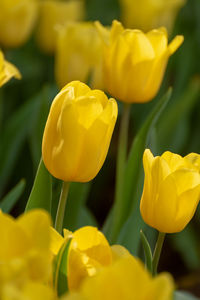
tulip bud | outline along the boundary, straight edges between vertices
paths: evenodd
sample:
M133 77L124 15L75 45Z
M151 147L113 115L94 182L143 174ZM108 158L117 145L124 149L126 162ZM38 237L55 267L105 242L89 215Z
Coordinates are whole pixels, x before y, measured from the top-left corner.
M79 80L83 82L87 82L90 78L90 85L94 88L103 89L102 68L102 56L103 54L101 40L97 31L93 23L88 22L84 22L78 23L69 23L64 26L59 30L58 35L56 57L55 71L56 75L56 79L59 86L62 87L69 82L73 80Z
M122 15L122 19L123 23L126 27L133 28L138 28L142 30L147 31L161 26L165 26L170 32L172 30L174 22L179 11L181 7L185 4L185 0L144 0L136 1L138 0L120 0Z
M20 73L15 66L8 62L4 59L4 56L1 50L0 51L0 87L2 86L13 77L20 79L21 77Z
M64 25L70 21L77 21L82 20L84 13L84 8L82 0L71 0L66 2L57 0L43 0L40 4L40 14L38 27L37 34L37 40L40 47L43 51L49 54L53 54L56 48L57 32L59 29L59 27Z
M181 156L167 151L160 156L154 157L149 149L146 149L144 153L143 160L145 176L143 192L140 207L141 213L144 220L150 226L155 228L161 232L168 233L173 233L181 231L190 221L194 214L200 199L200 178L199 169L189 161L188 156L182 158Z
M74 81L65 86L53 101L45 128L43 137L42 148L42 154L45 165L52 175L64 181L86 182L92 180L97 174L101 168L105 160L108 150L111 138L115 124L118 110L116 101L113 99L108 99L106 95L100 90L92 90L86 85L78 81Z
M37 11L38 5L36 0L1 0L0 3L0 45L7 48L12 47L18 47L25 43L29 37L35 24L36 19L37 15Z
M105 28L97 21L96 24L103 41L104 47L104 83L107 90L112 96L124 102L131 103L135 102L138 103L150 101L155 97L161 84L169 57L172 55L183 42L183 36L176 36L172 42L168 45L167 33L165 28L156 29L151 31L146 34L139 30L134 30L124 29L121 23L114 21L110 30Z

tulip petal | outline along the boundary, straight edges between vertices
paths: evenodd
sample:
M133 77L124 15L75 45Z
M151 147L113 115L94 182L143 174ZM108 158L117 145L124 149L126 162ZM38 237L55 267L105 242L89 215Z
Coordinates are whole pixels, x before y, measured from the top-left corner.
M180 195L190 189L192 189L199 185L200 181L200 174L193 170L192 170L185 168L183 169L179 169L172 173L172 175L174 178L177 188L177 194Z
M47 250L49 249L50 241L50 222L51 224L50 218L47 212L43 210L32 210L24 214L17 219L17 223L29 237L35 247L41 250Z
M178 207L176 219L176 222L178 230L176 231L180 231L183 230L185 226L189 223L193 216L195 212L200 199L200 184L198 185L192 189L186 191L182 194L181 195L178 202Z
M183 158L180 155L172 153L173 152L167 151L163 153L161 157L166 161L171 171L172 172L173 172L179 168L180 168L185 166L185 162Z
M184 37L181 35L179 35L175 37L168 46L168 51L171 56L179 47L180 47L184 40Z
M168 42L167 33L165 29L160 29L158 30L154 29L146 34L147 37L151 43L155 52L156 57L158 57L160 56L166 51Z

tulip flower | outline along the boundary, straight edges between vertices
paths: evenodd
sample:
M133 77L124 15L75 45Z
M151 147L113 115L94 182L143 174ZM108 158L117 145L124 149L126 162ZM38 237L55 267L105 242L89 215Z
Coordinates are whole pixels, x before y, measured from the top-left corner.
M4 59L4 56L1 50L0 51L0 87L2 86L13 77L14 77L20 80L21 76L19 72L15 66L8 62Z
M174 285L173 280L169 274L165 273L159 275L154 278L146 271L142 263L131 255L129 255L118 260L113 264L107 267L102 268L94 277L88 278L84 281L78 293L72 293L62 299L65 300L103 300L101 299L108 300L112 299L119 300L131 300L141 300L145 299L152 300L171 300L173 295Z
M57 32L60 26L64 25L70 21L78 21L83 19L84 11L84 5L83 0L72 0L68 1L52 0L43 0L40 4L40 14L38 27L36 35L37 40L40 47L43 51L49 54L53 54L56 48Z
M165 26L170 32L172 30L174 22L179 11L181 7L185 4L185 0L144 0L136 1L138 0L120 0L121 7L122 11L122 21L125 26L131 28L138 28L142 30L147 31L161 26Z
M107 90L112 96L124 102L128 103L139 102L137 103L147 102L153 99L159 90L164 74L169 57L179 48L183 41L183 36L176 36L169 45L166 29L164 28L155 29L145 34L139 30L134 30L124 29L121 23L117 21L114 21L110 30L105 28L97 21L96 25L102 38L104 46L104 83Z
M189 161L188 156L182 157L167 151L160 156L154 157L148 148L144 153L143 160L145 176L143 192L140 207L141 213L144 220L147 224L163 233L173 233L182 231L192 218L194 214L200 199L200 175L199 170Z
M90 85L94 88L103 89L102 68L102 56L103 54L101 41L98 33L93 23L87 22L83 22L79 23L71 23L67 24L61 28L58 33L55 68L56 78L58 84L61 89L64 85L73 80L79 80L86 83L90 78Z
M13 282L19 278L24 281L24 279L44 283L51 279L51 266L50 243L50 220L49 216L45 211L39 210L33 210L21 216L15 220L10 216L1 212L0 213L0 237L1 241L0 254L0 282L5 281L11 281Z
M44 163L46 167L53 176L66 182L86 182L92 180L97 174L101 168L105 160L108 150L111 138L115 124L118 110L116 101L113 99L108 99L106 95L100 90L92 90L86 85L78 81L74 81L66 85L56 97L53 102L50 111L45 127L42 144L42 154Z
M32 31L36 21L37 15L38 4L36 0L1 0L0 3L0 45L7 48L18 47L25 43L29 37Z
M94 276L100 268L110 265L121 258L129 256L131 254L123 246L117 245L110 246L104 235L97 228L90 226L86 226L77 230L73 233L65 229L64 230L64 239L55 229L51 228L51 250L53 255L57 255L64 242L70 238L71 238L71 242L69 251L68 262L68 286L70 290L78 290L84 280L88 277Z

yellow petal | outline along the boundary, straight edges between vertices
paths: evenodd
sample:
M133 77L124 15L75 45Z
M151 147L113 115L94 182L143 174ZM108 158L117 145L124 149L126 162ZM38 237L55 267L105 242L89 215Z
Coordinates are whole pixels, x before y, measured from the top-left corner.
M175 37L168 46L168 51L171 56L179 47L180 47L184 40L184 37L180 35L179 35Z
M30 239L34 246L35 247L41 250L48 250L50 245L50 225L51 223L50 218L46 211L42 210L31 210L31 211L24 214L17 219L17 224L20 226Z
M64 241L64 238L52 227L51 226L50 235L51 239L50 248L51 252L55 255L57 255Z
M161 55L166 51L168 42L167 33L165 29L161 29L157 30L155 29L147 33L147 37L151 43L155 52L155 54L158 58Z

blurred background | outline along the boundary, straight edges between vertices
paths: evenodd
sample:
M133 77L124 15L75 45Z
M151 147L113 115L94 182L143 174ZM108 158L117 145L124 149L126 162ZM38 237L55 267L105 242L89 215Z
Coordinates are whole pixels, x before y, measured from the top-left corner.
M161 95L172 85L173 89L172 98L159 120L150 137L149 146L156 155L168 150L184 155L193 152L200 153L200 15L200 0L191 0L185 1L167 0L164 7L161 0L158 7L153 7L150 0L140 0L140 4L133 0L102 0L38 1L34 0L26 1L0 0L0 46L4 53L6 59L14 64L21 71L22 79L18 81L13 79L0 89L0 196L1 202L12 193L13 187L17 196L9 208L12 214L16 216L23 212L30 192L41 156L41 144L43 131L51 102L62 86L69 81L77 79L90 83L94 87L101 86L100 70L99 43L93 24L84 22L99 20L104 25L111 25L113 19L121 20L125 27L134 28L139 28L147 31L155 27L167 26L169 31L169 41L177 34L183 34L185 39L182 46L170 59L160 91L156 98L148 104L132 104L130 131L130 142ZM101 228L112 206L114 196L115 174L115 164L119 124L118 120L107 159L102 169L98 175L90 184L72 184L69 197L68 208L65 219L65 225L69 230L74 230L84 225L94 225ZM200 207L189 226L182 233L167 235L161 261L160 270L170 271L175 278L178 288L190 291L200 297ZM54 179L53 186L53 192L52 215L54 216L59 194L60 183ZM141 246L136 252L130 245L131 236L126 240L122 238L121 242L134 254L142 256ZM155 242L155 232L147 227L148 234L152 237L151 242ZM80 48L84 56L80 56L78 52ZM119 102L119 115L121 111L121 106Z

